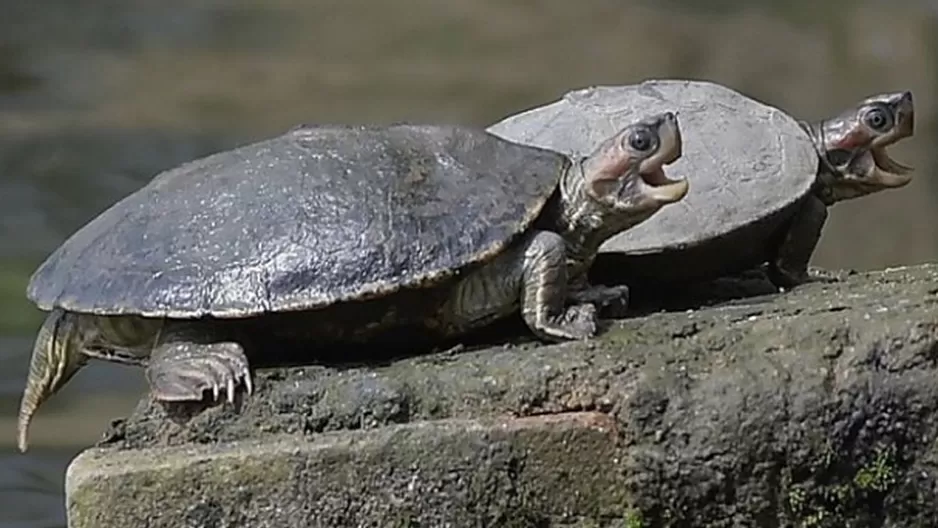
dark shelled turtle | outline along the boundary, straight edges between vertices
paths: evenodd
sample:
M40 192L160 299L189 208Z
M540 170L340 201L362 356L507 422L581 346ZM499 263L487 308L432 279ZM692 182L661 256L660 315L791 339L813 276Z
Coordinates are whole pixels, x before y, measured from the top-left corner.
M573 156L505 141L476 128L440 125L346 126L302 126L274 138L196 160L164 172L78 230L37 269L28 286L27 297L49 313L37 336L19 416L19 448L25 451L28 425L35 410L91 358L145 366L151 393L159 401L201 401L206 391L233 400L238 385L252 391L248 359L273 335L307 343L313 359L318 345L368 342L399 328L416 328L432 338L456 336L518 311L537 337L554 340L586 338L596 333L595 305L623 300L623 288L590 288L584 278L592 257L605 239L648 218L666 204L680 201L688 191L688 182L666 179L662 167L681 156L681 134L673 112L638 117L614 132L589 156Z

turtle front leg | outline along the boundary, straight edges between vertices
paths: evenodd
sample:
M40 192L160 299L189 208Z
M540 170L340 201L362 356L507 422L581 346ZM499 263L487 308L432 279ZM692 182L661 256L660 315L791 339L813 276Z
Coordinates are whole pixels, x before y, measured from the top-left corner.
M211 331L211 324L203 321L187 322L176 321L168 323L159 337L145 373L155 400L168 402L201 401L206 391L210 391L215 402L223 392L229 402L234 402L236 387L243 385L248 396L254 391L247 356L238 342L215 340Z
M535 231L488 263L461 279L442 308L441 316L444 322L444 333L451 336L484 326L520 310L526 324L537 337L551 341L589 338L596 332L596 308L590 303L576 303L568 306L568 292L566 253L566 243L557 233L548 231Z
M776 251L776 255L768 264L767 273L770 280L776 287L788 289L803 283L816 280L828 280L823 275L813 276L808 272L808 265L814 251L820 239L822 230L828 216L827 207L820 199L812 195L807 198L793 219Z
M530 237L525 247L521 261L522 274L521 283L521 314L528 327L542 339L555 341L564 340L586 339L595 335L597 324L596 306L591 302L582 300L591 290L580 290L581 299L569 298L571 292L567 279L566 244L562 237L555 232L541 231ZM601 294L593 299L598 301Z

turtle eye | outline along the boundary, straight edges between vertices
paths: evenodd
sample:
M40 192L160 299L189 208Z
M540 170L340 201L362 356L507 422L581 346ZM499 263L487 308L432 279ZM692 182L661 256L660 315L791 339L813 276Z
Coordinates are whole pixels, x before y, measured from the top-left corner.
M628 144L633 149L640 152L644 152L650 149L654 143L654 137L648 129L641 128L632 132L628 137Z
M889 112L881 107L877 106L872 108L864 114L863 119L866 125L878 132L882 132L888 130L892 125L892 118Z

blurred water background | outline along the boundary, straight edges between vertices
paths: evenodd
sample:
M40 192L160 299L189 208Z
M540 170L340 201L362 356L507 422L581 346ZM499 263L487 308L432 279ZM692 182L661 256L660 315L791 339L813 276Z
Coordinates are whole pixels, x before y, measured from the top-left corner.
M938 54L938 2L886 0L760 0L398 0L391 2L356 0L82 0L0 2L0 380L0 528L64 527L63 479L68 460L97 439L109 420L127 414L142 392L142 371L96 363L85 370L36 417L29 454L15 452L15 417L33 336L42 316L23 296L33 268L74 230L159 171L189 159L282 132L300 122L442 121L486 125L508 114L555 99L567 90L591 85L634 83L650 77L689 77L716 80L806 119L823 118L872 93L911 88L917 105L916 137L892 149L893 156L918 168L915 181L904 189L836 206L814 261L815 265L864 269L915 263L938 258L938 188L935 127Z

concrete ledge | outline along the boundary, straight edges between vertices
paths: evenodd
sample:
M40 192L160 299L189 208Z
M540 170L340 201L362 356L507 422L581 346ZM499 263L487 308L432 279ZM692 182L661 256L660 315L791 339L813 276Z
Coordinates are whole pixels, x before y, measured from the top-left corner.
M545 346L530 342L452 353L424 355L379 366L336 368L316 366L258 371L256 395L235 406L225 404L186 414L168 415L163 407L145 400L96 447L77 458L66 476L70 528L184 527L407 526L756 527L933 526L938 510L938 266L931 265L851 275L835 283L806 285L787 293L750 297L699 309L658 313L614 322L596 341Z
M615 422L604 414L587 412L502 420L446 420L399 425L373 430L323 434L309 438L286 436L214 446L163 448L118 452L91 448L74 460L68 472L69 527L92 528L117 525L138 527L229 526L273 527L354 526L377 522L386 527L435 526L539 526L550 520L594 519L623 509L623 499L616 488Z

